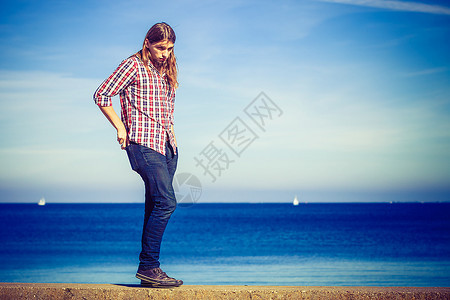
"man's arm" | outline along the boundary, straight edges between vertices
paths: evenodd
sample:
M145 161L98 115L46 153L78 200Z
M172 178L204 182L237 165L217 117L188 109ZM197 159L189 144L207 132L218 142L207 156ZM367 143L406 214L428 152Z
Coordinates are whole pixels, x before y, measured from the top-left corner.
M117 115L112 106L99 106L100 109L105 116L107 118L117 131L117 140L121 146L122 150L123 149L129 145L126 128L125 127L119 116Z

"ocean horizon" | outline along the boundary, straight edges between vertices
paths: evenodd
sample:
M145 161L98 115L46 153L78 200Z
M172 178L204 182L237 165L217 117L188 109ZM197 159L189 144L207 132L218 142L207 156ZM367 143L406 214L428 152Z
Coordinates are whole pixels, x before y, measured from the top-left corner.
M188 285L291 285L314 286L448 286L450 279L450 203L301 203L297 206L287 203L202 203L180 204L169 222L161 248L161 267L171 276L182 279ZM107 204L103 203L48 203L41 207L35 203L0 203L0 282L118 283L123 284L140 283L134 276L137 268L144 203Z

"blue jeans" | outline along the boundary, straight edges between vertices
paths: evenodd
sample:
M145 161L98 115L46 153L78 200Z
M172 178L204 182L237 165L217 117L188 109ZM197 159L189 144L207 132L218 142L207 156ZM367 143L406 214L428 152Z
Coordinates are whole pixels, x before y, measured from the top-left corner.
M174 211L177 204L172 184L177 165L178 155L174 151L168 141L166 144L166 156L163 155L147 147L132 143L126 148L128 156L132 169L138 173L143 179L145 186L145 211L142 238L142 249L139 258L140 262L139 267L140 271L160 267L159 259L161 242L166 227L170 217Z

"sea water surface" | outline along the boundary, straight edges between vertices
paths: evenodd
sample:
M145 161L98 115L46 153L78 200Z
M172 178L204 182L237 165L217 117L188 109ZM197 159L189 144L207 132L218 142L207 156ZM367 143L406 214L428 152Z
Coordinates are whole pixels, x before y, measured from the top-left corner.
M353 203L325 204L288 204L197 204L187 207L179 206L170 221L164 237L161 253L162 268L171 276L184 280L185 284L238 285L366 286L450 286L450 203ZM137 267L143 216L143 204L50 204L43 206L32 204L0 204L0 282L114 283L121 284L140 283L134 276Z

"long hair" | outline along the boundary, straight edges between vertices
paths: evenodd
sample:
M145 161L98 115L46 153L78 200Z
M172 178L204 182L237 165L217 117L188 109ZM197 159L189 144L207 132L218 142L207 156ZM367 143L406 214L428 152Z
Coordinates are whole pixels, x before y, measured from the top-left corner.
M147 69L150 58L150 53L148 49L145 44L145 40L147 40L151 43L159 42L163 40L167 40L175 44L176 36L174 31L166 22L162 22L156 24L151 27L147 33L143 43L142 50L135 54L142 60L142 61ZM177 74L177 69L176 58L173 49L164 63L163 68L165 72L167 80L172 87L176 88L178 87Z

